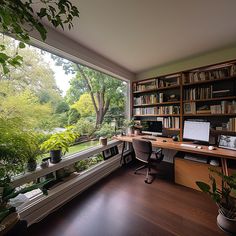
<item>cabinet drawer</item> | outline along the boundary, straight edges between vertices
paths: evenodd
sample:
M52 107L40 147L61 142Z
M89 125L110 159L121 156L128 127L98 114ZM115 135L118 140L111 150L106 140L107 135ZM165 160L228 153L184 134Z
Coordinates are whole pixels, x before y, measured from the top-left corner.
M207 183L210 184L209 175L209 167L213 167L211 165L192 161L179 158L175 158L175 183L189 187L193 189L199 190L199 189L195 182L198 181L202 181ZM221 187L221 178L215 174L213 173L212 173L216 179L217 185ZM221 167L218 167L218 170L221 171Z

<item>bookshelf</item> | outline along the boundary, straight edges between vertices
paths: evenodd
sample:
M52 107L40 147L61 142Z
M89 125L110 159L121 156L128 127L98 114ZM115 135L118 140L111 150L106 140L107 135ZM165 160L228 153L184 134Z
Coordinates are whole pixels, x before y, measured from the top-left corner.
M164 129L170 132L170 134L179 134L182 141L184 121L188 119L206 120L211 122L211 134L216 137L221 134L230 135L236 135L236 60L230 61L179 72L174 74L170 74L154 78L147 79L140 81L134 81L132 84L132 113L134 118L139 121L163 119Z

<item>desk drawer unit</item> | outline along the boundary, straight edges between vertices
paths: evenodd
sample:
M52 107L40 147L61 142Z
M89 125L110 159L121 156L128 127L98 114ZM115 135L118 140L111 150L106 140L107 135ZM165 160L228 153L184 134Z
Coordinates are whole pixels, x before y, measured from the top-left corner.
M197 162L183 159L184 158L175 158L175 183L194 189L199 190L195 182L198 181L202 181L208 183L210 183L209 178L209 167L213 167L211 165ZM214 177L216 178L217 185L220 186L221 184L221 180L218 175L217 177L214 173ZM221 166L217 168L221 171Z

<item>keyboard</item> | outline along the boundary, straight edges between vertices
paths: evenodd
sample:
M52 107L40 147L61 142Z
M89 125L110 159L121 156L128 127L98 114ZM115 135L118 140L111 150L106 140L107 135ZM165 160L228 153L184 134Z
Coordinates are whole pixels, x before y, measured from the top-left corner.
M197 148L197 146L196 145L188 144L180 144L180 146L185 147L193 148Z
M156 140L156 138L148 137L142 137L142 139L149 140L157 141Z

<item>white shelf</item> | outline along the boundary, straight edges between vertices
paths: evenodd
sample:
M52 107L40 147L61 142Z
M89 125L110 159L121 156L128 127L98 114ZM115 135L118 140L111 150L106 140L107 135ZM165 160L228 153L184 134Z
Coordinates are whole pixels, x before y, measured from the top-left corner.
M82 160L92 156L105 150L121 143L121 141L115 140L108 142L108 145L104 146L98 145L100 146L93 147L88 149L68 156L62 159L59 163L55 164L50 164L48 168L42 169L39 167L33 172L28 172L24 174L16 176L13 180L12 178L11 185L14 187L16 187L34 180L42 176L44 176L50 173L75 163L76 162L80 160Z

